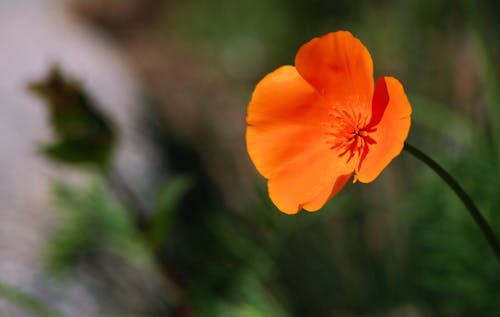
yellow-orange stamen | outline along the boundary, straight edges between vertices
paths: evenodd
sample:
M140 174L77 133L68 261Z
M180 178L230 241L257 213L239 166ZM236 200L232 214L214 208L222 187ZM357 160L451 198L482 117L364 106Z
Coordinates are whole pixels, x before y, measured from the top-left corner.
M348 112L344 110L333 109L329 113L329 122L324 125L327 129L326 134L329 136L327 142L332 150L337 150L339 153L339 157L345 156L347 154L349 155L347 160L348 162L354 157L359 158L369 142L368 131L365 127L366 123L366 119L359 113Z

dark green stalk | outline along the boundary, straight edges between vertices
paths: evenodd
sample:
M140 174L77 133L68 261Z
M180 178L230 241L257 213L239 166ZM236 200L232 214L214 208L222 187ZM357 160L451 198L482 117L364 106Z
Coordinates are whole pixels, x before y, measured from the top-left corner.
M498 261L500 262L500 245L497 240L493 231L480 212L475 204L467 193L463 189L453 177L431 158L421 151L408 143L405 143L404 149L415 157L429 166L434 172L440 176L457 195L465 206L469 213L481 230L488 243L495 255Z

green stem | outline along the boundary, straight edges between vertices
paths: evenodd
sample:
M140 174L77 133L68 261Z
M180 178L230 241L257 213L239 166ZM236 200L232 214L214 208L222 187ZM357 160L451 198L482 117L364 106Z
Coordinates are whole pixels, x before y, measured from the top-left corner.
M447 183L460 199L465 206L469 213L481 230L488 243L495 255L498 261L500 262L500 245L497 240L493 231L480 212L475 204L469 196L452 176L447 172L437 163L423 152L408 143L405 143L404 149L418 159L426 164Z

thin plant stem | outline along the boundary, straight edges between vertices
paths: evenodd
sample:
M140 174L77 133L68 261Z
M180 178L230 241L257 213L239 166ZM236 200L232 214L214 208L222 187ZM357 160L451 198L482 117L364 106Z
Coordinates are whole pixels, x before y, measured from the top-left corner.
M441 177L460 199L473 219L479 227L500 264L500 245L492 229L480 212L476 205L470 197L452 176L446 171L436 162L431 158L420 150L405 142L404 150L411 154L418 159L426 164L437 174Z
M102 174L110 189L125 206L138 230L143 233L147 231L149 226L148 209L132 188L128 184L119 172L118 170L113 167L109 167L101 170Z

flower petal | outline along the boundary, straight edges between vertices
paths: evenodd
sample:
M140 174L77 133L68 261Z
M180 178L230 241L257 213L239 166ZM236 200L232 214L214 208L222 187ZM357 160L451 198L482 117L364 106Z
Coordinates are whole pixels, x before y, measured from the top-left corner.
M328 110L322 106L317 94L311 86L301 77L293 66L283 66L263 78L258 84L255 89L248 107L246 140L247 144L247 150L252 161L257 169L264 177L269 178L277 171L290 162L304 155L315 149L317 144L324 140L324 132L321 128L321 122L325 121L328 115ZM326 145L325 151L329 150Z
M305 155L288 165L270 178L268 184L268 189L270 197L274 204L283 212L290 214L296 213L302 208L311 211L315 211L319 209L346 184L353 171L353 165L349 166L344 162L335 161L330 155L323 155L322 150L317 149L318 152L311 151L309 155Z
M316 211L323 207L327 201L337 194L345 185L352 176L352 172L346 173L348 174L338 176L336 179L332 178L334 180L333 188L329 187L325 187L324 190L319 193L315 198L308 202L302 205L304 209L311 212Z
M369 137L375 142L369 145L368 149L360 160L360 163L356 177L360 182L368 183L374 180L390 162L394 158L401 152L408 134L411 122L411 114L412 110L402 85L398 80L392 77L382 77L377 80L372 107L372 117L367 130L373 129L374 131L369 133Z
M374 83L373 76L373 65L371 57L368 51L364 45L348 31L331 32L319 38L315 38L302 46L296 55L295 62L298 71L304 79L317 89L320 94L333 97L330 99L339 105L364 106L361 111L369 113L373 94Z
M335 193L345 184L347 176L351 175L354 169L352 164L347 164L332 151L323 124L329 120L329 108L325 106L323 98L301 77L293 66L284 66L266 76L256 87L249 105L247 119L247 149L251 159L259 172L269 180L268 185L270 198L280 210L286 213L295 213L303 207L309 210L317 210Z

